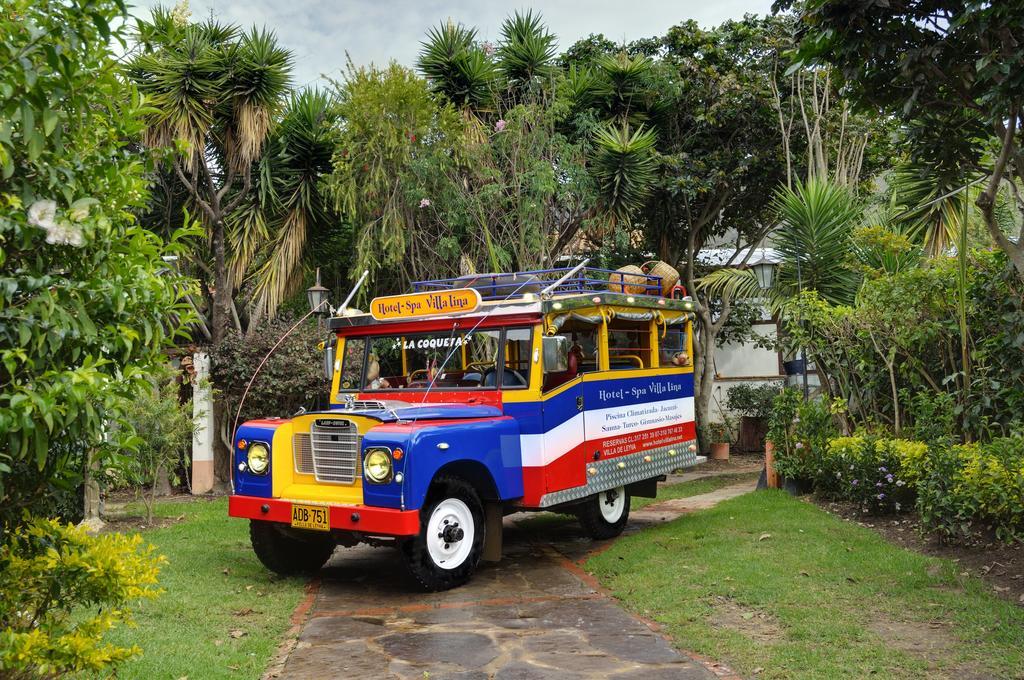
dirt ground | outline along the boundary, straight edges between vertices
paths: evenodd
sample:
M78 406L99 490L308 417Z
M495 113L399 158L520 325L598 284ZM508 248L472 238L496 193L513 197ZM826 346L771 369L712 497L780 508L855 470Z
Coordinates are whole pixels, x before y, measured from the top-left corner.
M914 513L882 517L871 517L863 515L852 503L813 501L828 512L876 531L888 540L902 547L924 554L951 559L962 567L962 572L980 577L990 585L995 593L1024 607L1024 544L1018 543L1008 545L993 538L983 538L967 544L944 544L922 533L919 517Z

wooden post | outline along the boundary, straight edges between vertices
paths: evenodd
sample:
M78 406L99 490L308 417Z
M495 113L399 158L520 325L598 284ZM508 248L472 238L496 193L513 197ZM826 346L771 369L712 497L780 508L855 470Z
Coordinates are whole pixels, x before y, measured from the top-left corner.
M765 446L765 459L766 479L767 487L775 489L779 488L779 479L777 474L774 469L774 445L772 441L766 439Z

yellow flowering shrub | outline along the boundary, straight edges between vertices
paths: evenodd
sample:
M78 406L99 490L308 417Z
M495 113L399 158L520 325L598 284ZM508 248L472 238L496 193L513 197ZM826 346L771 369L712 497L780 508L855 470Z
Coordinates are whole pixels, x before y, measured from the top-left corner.
M156 597L161 591L156 587L159 568L165 558L154 554L152 546L143 546L141 537L114 533L92 537L84 529L49 519L32 519L6 535L0 548L0 677L49 678L82 671L110 673L117 664L141 652L137 647L119 647L104 641L104 635L118 623L131 624L130 605L140 599Z

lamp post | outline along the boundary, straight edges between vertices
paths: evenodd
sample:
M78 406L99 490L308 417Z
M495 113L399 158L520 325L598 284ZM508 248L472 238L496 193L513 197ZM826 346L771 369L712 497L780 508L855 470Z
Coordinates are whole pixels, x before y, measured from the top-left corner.
M311 312L317 314L319 318L318 323L322 325L324 313L329 313L329 308L328 301L330 290L321 285L320 273L320 269L317 267L316 276L316 281L314 285L307 289L307 298ZM326 305L327 311L323 310Z
M774 276L774 264L762 259L759 263L750 266L758 282L759 287L763 290L767 290L771 288Z

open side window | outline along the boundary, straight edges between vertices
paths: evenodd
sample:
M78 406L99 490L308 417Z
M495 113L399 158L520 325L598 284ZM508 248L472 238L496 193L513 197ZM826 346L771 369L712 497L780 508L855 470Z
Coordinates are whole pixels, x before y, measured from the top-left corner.
M544 338L543 364L543 391L552 390L584 373L599 370L599 343L600 323L579 319L569 319L555 333Z

